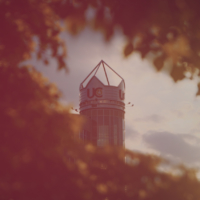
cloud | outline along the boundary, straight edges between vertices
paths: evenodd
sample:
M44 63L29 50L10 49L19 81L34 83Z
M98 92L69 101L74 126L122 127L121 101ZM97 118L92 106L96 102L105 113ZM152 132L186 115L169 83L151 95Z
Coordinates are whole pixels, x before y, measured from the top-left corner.
M191 129L190 133L194 135L196 134L200 139L200 128L194 128L192 129ZM199 124L200 126L200 123Z
M152 132L149 132L143 136L143 139L147 144L151 148L158 151L165 156L168 156L176 158L180 160L189 164L192 164L200 162L200 139L195 136L187 134L175 134L168 132L156 132L150 131Z
M136 118L135 121L142 122L152 122L159 123L164 121L166 119L164 117L156 114L155 114L142 118Z
M132 127L131 126L127 126L126 124L126 139L132 139L140 135L140 133Z

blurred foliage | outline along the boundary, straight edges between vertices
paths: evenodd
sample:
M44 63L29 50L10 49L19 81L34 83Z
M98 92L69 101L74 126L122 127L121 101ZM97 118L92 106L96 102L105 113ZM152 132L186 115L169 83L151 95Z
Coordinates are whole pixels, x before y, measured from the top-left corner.
M116 200L127 199L148 199L146 200L158 199L197 200L200 196L200 183L197 179L195 170L189 169L182 166L175 168L179 173L174 175L170 173L163 173L157 169L162 163L163 167L169 165L161 159L155 156L139 154L115 147L98 148L88 143L82 143L76 135L83 121L79 116L70 114L67 108L61 106L58 102L60 95L55 86L50 83L31 67L25 66L20 68L4 67L0 67L0 78L1 82L0 89L1 98L0 111L0 158L1 162L0 179L0 200L23 200L27 199L40 200L85 199L110 199ZM128 164L124 163L126 158Z
M186 70L193 72L198 68L198 8L198 2L190 1L137 1L131 0L116 1L84 0L80 1L54 0L0 0L0 137L0 158L1 162L0 179L0 200L45 200L88 199L111 200L132 199L137 200L141 199L152 200L160 199L165 200L195 200L200 199L200 183L197 179L195 170L181 166L175 167L175 174L160 171L158 167L168 166L162 159L155 156L136 153L115 147L98 148L88 143L82 143L77 136L79 130L84 120L80 116L70 114L68 108L61 105L59 101L61 95L56 86L52 84L31 66L19 66L20 62L30 59L33 50L37 53L38 59L43 60L46 65L53 56L58 62L58 69L67 69L64 59L66 55L65 45L59 37L60 32L65 28L73 34L79 33L85 25L90 25L96 30L101 30L108 41L113 35L115 26L121 27L129 42L124 50L125 56L136 50L141 52L143 58L150 51L161 53L154 63L160 71L166 59L172 59L174 66L170 74L176 80L182 79ZM95 15L91 20L87 19L85 14L89 7L95 8ZM176 66L177 61L183 61L189 64ZM61 20L65 20L65 26L61 26ZM48 56L47 51L51 51L51 56ZM126 156L127 162L123 161Z
M45 64L49 63L50 58L55 58L58 62L58 69L67 68L64 59L66 56L66 48L64 42L60 39L59 35L61 31L66 30L73 34L77 34L86 26L90 26L96 31L101 31L104 35L107 41L111 39L116 29L121 29L127 39L127 43L124 48L124 56L126 57L136 51L141 53L142 59L150 54L153 55L154 63L155 68L159 71L165 66L169 74L175 82L188 77L192 79L195 76L200 76L200 14L200 2L197 0L134 0L0 0L0 26L2 27L0 33L0 49L1 65L15 65L19 63L23 60L30 59L32 51L36 51L39 59L43 60ZM47 55L47 50L50 50L51 56ZM197 96L200 93L198 86ZM38 42L36 46L36 39Z

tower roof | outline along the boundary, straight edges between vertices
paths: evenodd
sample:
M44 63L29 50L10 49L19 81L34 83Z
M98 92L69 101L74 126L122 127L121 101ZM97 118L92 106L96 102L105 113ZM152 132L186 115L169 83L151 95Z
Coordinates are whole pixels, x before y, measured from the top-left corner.
M84 88L85 88L84 84L89 82L93 77L95 77L101 82L102 82L102 84L109 86L111 86L111 82L110 81L111 77L108 75L108 71L109 71L114 74L119 78L121 79L120 83L119 83L120 85L123 81L124 87L125 89L125 82L123 78L116 72L105 62L102 59L98 64L88 75L83 81L80 85L80 90ZM104 77L106 81L104 82L106 83L104 83L97 77L98 73L100 70L103 71ZM117 84L116 86L118 86ZM113 87L113 84L112 85Z

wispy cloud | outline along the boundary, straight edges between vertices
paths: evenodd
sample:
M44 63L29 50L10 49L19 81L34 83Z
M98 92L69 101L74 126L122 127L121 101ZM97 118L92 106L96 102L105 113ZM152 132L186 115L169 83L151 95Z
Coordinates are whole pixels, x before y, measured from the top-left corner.
M139 131L130 126L126 126L126 139L132 139L140 135Z
M151 131L146 134L143 135L143 140L146 142L149 147L153 149L158 151L165 156L169 156L180 159L184 162L189 163L200 163L200 139L195 136L187 134L175 134L168 132L155 132Z
M147 116L143 118L137 118L133 121L142 122L152 122L159 123L164 121L165 119L166 118L160 115L154 114L153 115Z

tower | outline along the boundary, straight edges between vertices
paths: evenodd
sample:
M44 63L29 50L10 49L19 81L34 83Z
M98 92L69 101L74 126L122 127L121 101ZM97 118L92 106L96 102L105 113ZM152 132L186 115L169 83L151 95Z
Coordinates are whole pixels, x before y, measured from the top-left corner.
M111 145L124 146L125 126L124 118L125 114L125 106L124 102L125 94L125 83L123 78L118 74L107 64L102 60L98 64L83 81L80 85L80 114L85 116L87 118L87 122L84 127L80 134L80 138L91 142L98 146ZM119 85L110 85L109 78L107 72L108 68L112 73L115 73L120 79ZM102 67L106 78L107 84L102 83L96 75L101 66ZM85 81L88 83L84 86Z

